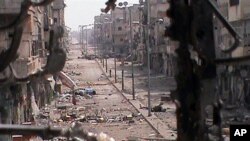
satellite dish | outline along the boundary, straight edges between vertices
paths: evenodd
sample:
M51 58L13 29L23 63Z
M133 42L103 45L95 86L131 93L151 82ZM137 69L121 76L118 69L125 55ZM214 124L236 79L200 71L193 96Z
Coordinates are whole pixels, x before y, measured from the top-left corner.
M121 2L118 3L119 6L123 6L123 3Z
M128 5L128 2L124 1L126 2L123 3L125 7Z

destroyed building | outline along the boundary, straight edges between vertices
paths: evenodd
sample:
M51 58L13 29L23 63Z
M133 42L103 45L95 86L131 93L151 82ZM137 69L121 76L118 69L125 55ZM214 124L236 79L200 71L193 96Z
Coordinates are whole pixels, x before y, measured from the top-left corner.
M249 107L248 103L250 102L249 95L249 61L244 61L237 64L230 64L223 66L218 66L218 92L226 104L233 106L240 107ZM238 34L242 37L242 41L239 45L237 49L236 49L231 53L226 55L222 53L218 50L217 53L218 58L227 58L225 57L234 58L248 56L249 54L249 27L250 29L249 22L250 24L249 15L249 1L245 0L238 2L224 0L222 1L218 1L218 6L223 14L234 28ZM217 30L215 30L216 39L217 39L216 43L220 49L226 49L231 46L233 46L234 41L226 29L222 25L219 21L215 21L217 24Z
M26 12L24 5L21 7L23 0L1 0L0 5L0 58L1 69L0 74L1 83L0 86L0 123L5 124L22 124L28 122L33 122L33 117L37 112L34 108L36 104L40 108L52 100L54 90L53 82L54 82L52 74L48 73L42 73L46 66L49 54L52 54L50 46L50 39L52 35L50 33L56 26L64 28L64 10L65 5L63 0L57 0L46 6L30 6L27 11L27 14L22 14ZM7 140L12 137L6 137L0 136L0 140ZM17 19L21 18L12 27L13 20ZM60 46L63 46L63 37L60 42ZM17 48L17 54L12 48ZM9 54L13 55L8 57ZM21 14L23 17L19 17Z

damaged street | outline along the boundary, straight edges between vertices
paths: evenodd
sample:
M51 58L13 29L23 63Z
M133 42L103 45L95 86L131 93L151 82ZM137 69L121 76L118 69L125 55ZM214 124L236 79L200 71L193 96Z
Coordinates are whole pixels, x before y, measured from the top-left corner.
M100 68L95 60L80 59L77 57L81 56L80 48L76 46L73 46L68 55L68 60L65 67L63 71L69 75L79 88L92 87L97 93L93 95L91 94L75 95L76 102L75 105L72 102L73 96L70 89L62 85L62 93L53 101L51 105L46 106L41 112L41 116L38 120L39 124L42 125L49 123L53 125L53 126L66 127L76 121L80 122L83 126L85 130L92 132L103 132L116 139L121 141L123 140L148 139L160 139L162 138L145 120L141 113L138 112L111 84L102 72Z
M250 11L250 0L244 0L103 0L4 0L0 0L0 141L138 141L249 141L250 135Z

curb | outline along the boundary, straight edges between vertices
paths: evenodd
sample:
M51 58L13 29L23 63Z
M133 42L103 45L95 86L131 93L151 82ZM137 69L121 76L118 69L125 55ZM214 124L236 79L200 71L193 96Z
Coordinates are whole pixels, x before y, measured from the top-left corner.
M113 82L107 75L105 71L102 67L100 63L99 63L97 59L95 59L95 60L99 67L102 71L104 75L112 85L112 86L116 87L115 88L126 100L127 101L135 108L137 112L141 113L139 109L130 101L131 100L127 98L123 93ZM157 128L157 127L154 126L149 120L150 119L146 119L148 118L142 114L142 115L145 120L152 128L154 130L158 133L157 134L161 135L164 139L166 141L175 141L173 140L164 138L164 135L161 134Z
M140 112L130 101L122 92L112 81L113 80L109 80L111 79L109 78L104 70L98 61L96 59L96 63L97 62L99 67L102 71L104 75L112 85L113 86L114 86L117 91L132 105L137 111L138 112ZM143 117L145 118L144 115Z

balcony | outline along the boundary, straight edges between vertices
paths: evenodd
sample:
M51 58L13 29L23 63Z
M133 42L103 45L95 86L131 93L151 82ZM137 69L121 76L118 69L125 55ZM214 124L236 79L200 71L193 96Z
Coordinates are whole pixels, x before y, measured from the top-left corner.
M41 64L39 59L36 55L35 57L33 57L26 59L28 58L22 59L17 59L13 64L14 69L18 75L18 77L22 78L35 73L40 69L41 69Z

